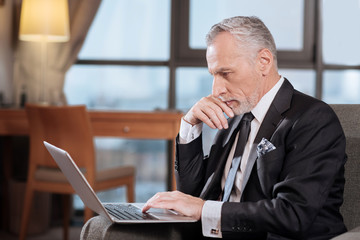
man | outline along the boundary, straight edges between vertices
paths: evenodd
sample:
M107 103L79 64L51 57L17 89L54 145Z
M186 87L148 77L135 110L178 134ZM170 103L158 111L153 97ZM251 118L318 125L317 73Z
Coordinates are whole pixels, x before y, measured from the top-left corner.
M343 200L345 152L345 137L337 117L330 107L321 101L305 95L295 90L288 80L278 74L275 42L271 34L262 21L255 17L233 17L213 26L207 36L207 55L208 69L213 78L212 94L199 100L183 118L176 146L176 175L178 191L157 193L143 207L144 212L151 208L173 209L185 215L193 217L201 221L193 226L192 232L187 224L184 232L197 238L197 232L206 237L246 239L329 239L346 231L339 209ZM204 156L202 149L202 123L219 130L208 156ZM83 236L91 235L86 231L97 225L97 221L90 221L83 229ZM113 227L113 231L130 231L135 234L135 226L132 231L125 227ZM153 233L170 226L164 225L156 230L151 227Z
M213 77L212 94L198 101L183 118L179 135L177 139L176 172L178 191L172 192L158 193L147 202L143 209L156 208L173 209L181 213L201 220L203 236L212 237L232 237L242 239L328 239L346 231L339 209L343 200L345 152L345 137L335 113L325 103L294 90L289 81L278 74L275 43L271 34L264 24L257 17L233 17L213 26L207 36L207 59L209 72ZM239 133L235 131L242 117L249 112L255 117L251 120L251 130L240 158L240 166L236 168L235 179L229 196L224 200L227 179L233 164L233 158ZM201 128L203 123L219 130L208 156L203 156Z

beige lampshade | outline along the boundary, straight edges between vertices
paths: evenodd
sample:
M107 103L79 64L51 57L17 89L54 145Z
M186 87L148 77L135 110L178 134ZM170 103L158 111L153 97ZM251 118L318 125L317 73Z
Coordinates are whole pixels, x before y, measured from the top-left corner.
M23 0L20 19L19 39L25 41L38 41L59 42L64 42L68 41L70 37L69 24L68 0Z

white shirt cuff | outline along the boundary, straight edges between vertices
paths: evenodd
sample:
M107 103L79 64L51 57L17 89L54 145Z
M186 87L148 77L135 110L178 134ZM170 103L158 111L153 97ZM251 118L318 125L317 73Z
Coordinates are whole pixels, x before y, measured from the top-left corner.
M203 123L200 123L193 126L182 119L181 118L181 122L179 134L179 138L180 144L185 144L189 143L198 137L199 137L202 131Z
M220 238L222 238L221 225L221 210L223 202L215 201L211 201L209 200L204 202L206 203L203 205L202 212L201 220L202 222L202 232L205 237Z

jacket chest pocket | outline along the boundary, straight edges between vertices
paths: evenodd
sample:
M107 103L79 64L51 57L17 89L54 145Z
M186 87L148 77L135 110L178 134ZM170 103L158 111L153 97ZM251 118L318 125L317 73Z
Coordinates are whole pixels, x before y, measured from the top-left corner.
M280 174L282 169L284 157L285 155L283 146L279 146L281 147L276 147L276 149L257 157L257 170L260 183L263 193L270 198L272 197L272 191L275 184L278 183Z

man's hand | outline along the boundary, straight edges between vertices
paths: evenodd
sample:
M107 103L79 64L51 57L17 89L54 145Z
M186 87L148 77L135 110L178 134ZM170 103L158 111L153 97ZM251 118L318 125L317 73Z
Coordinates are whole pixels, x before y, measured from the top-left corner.
M151 198L147 202L143 207L142 211L145 212L151 208L156 208L169 209L174 210L183 215L195 218L195 219L200 220L203 206L205 201L199 198L188 195L178 191L174 191L172 192L161 192L156 194Z
M216 98L211 95L204 97L195 104L184 117L185 121L193 125L203 122L209 126L210 128L227 129L228 125L227 120L224 114L224 112L227 116L231 117L235 116L233 110L223 102L220 98Z

